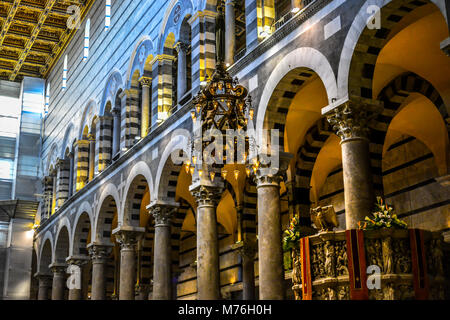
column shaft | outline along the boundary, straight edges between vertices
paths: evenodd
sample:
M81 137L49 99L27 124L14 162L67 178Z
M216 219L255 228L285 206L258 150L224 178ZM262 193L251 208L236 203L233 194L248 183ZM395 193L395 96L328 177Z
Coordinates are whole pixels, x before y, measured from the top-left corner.
M73 154L72 152L69 156L69 198L73 195L73 191L74 185L73 181L74 173L74 161Z
M261 300L283 300L285 295L283 281L284 283L283 256L281 237L280 193L279 184L269 184L258 185L257 189L258 199L258 211L259 259L259 291Z
M121 122L120 119L120 110L114 109L113 112L113 139L112 152L112 156L113 158L119 153L120 143Z
M119 284L119 300L135 300L136 271L136 245L145 232L145 228L135 228L126 226L113 230L113 234L116 236L116 240L121 244L121 252Z
M155 226L155 235L154 264L153 287L153 300L169 300L172 298L171 291L171 247L170 226Z
M52 277L50 276L39 276L39 285L38 296L38 300L49 300L49 292L52 286Z
M52 293L52 300L64 300L65 296L66 279L65 274L65 268L57 268L59 269L54 268L57 270L53 270L53 274Z
M148 135L150 126L150 111L151 97L150 88L152 81L152 79L147 77L141 77L140 81L142 88L142 98L141 121L141 137L144 138Z
M89 181L92 181L95 175L95 139L96 138L92 137L91 138L89 141Z
M186 54L187 46L181 43L177 46L178 56L177 81L177 102L179 103L181 99L184 95L186 93L187 87L187 78L186 71L187 73Z
M89 245L88 248L92 263L92 279L91 300L106 300L106 278L107 266L108 258L112 250L112 246L101 245L97 245Z
M231 65L234 63L235 49L235 15L234 0L226 0L225 11L225 63Z
M374 205L374 196L371 170L369 152L369 144L367 140L361 139L346 141L341 144L342 151L342 159L346 218L346 229L358 229L358 222L363 221L370 213Z
M219 248L217 227L216 206L212 204L204 204L198 206L197 211L197 277L198 299L201 300L220 300L220 281L219 258Z

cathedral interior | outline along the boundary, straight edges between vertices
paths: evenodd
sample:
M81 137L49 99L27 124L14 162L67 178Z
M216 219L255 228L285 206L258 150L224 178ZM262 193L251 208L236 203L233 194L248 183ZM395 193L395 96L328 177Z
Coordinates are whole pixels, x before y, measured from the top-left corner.
M12 179L5 178L6 134L0 129L0 300L450 300L450 2L443 0L136 0L0 0L0 128L8 103L20 105L17 136L11 146ZM201 163L193 151L198 127L210 129L254 129L257 138L245 140L245 152L220 165ZM251 150L268 145L278 160L265 165L262 155ZM280 133L273 141L262 136L273 131ZM35 114L27 110L32 105L41 110ZM373 214L378 200L381 215ZM378 272L379 287L371 275Z

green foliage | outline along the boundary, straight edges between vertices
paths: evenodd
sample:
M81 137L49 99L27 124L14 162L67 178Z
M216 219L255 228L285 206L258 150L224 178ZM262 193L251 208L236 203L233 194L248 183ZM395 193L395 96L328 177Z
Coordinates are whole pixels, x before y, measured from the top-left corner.
M365 221L359 222L359 228L363 230L375 230L387 228L403 229L407 229L407 225L404 221L400 220L394 212L393 208L389 206L385 203L381 197L377 197L377 204L376 202L375 212L372 213L373 217L366 217Z
M291 220L290 225L288 229L284 231L283 246L283 250L285 251L289 251L299 246L300 238L301 238L300 231L300 224L299 220L300 220L298 215L295 215Z

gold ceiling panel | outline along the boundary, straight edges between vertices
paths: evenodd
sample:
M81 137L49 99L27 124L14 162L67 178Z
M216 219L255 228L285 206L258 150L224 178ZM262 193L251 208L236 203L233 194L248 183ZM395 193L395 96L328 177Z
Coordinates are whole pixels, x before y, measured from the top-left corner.
M67 21L71 14L67 12L68 6L75 5L80 6L81 18L83 20L95 0L0 0L0 79L15 81L21 81L24 76L29 76L43 78L47 76L77 30L67 28Z

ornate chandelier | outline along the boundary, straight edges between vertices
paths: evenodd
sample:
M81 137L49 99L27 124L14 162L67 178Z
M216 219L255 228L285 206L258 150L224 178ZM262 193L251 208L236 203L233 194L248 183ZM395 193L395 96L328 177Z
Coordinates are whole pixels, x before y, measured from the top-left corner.
M206 84L193 100L194 109L191 114L195 130L194 138L191 144L191 158L186 164L186 171L194 175L196 167L201 179L205 169L210 172L211 180L214 180L215 175L219 170L225 180L227 174L226 170L222 170L224 163L244 164L248 161L249 139L247 135L247 127L249 119L253 120L254 112L251 99L246 88L240 84L237 78L233 79L226 69L224 54L224 31L225 27L224 20L224 0L218 4L218 14L216 20L216 37L217 59L216 68ZM210 131L220 132L223 141L218 144L224 146L222 150L214 150L212 155L216 158L223 160L207 166L198 163L199 155L199 148L203 151L207 149L209 145L215 142L209 135ZM233 152L233 160L226 157L228 149L238 150L238 144L243 138L245 142L245 154L238 159L238 152ZM236 179L240 176L237 169L234 173ZM230 131L236 136L230 139Z

